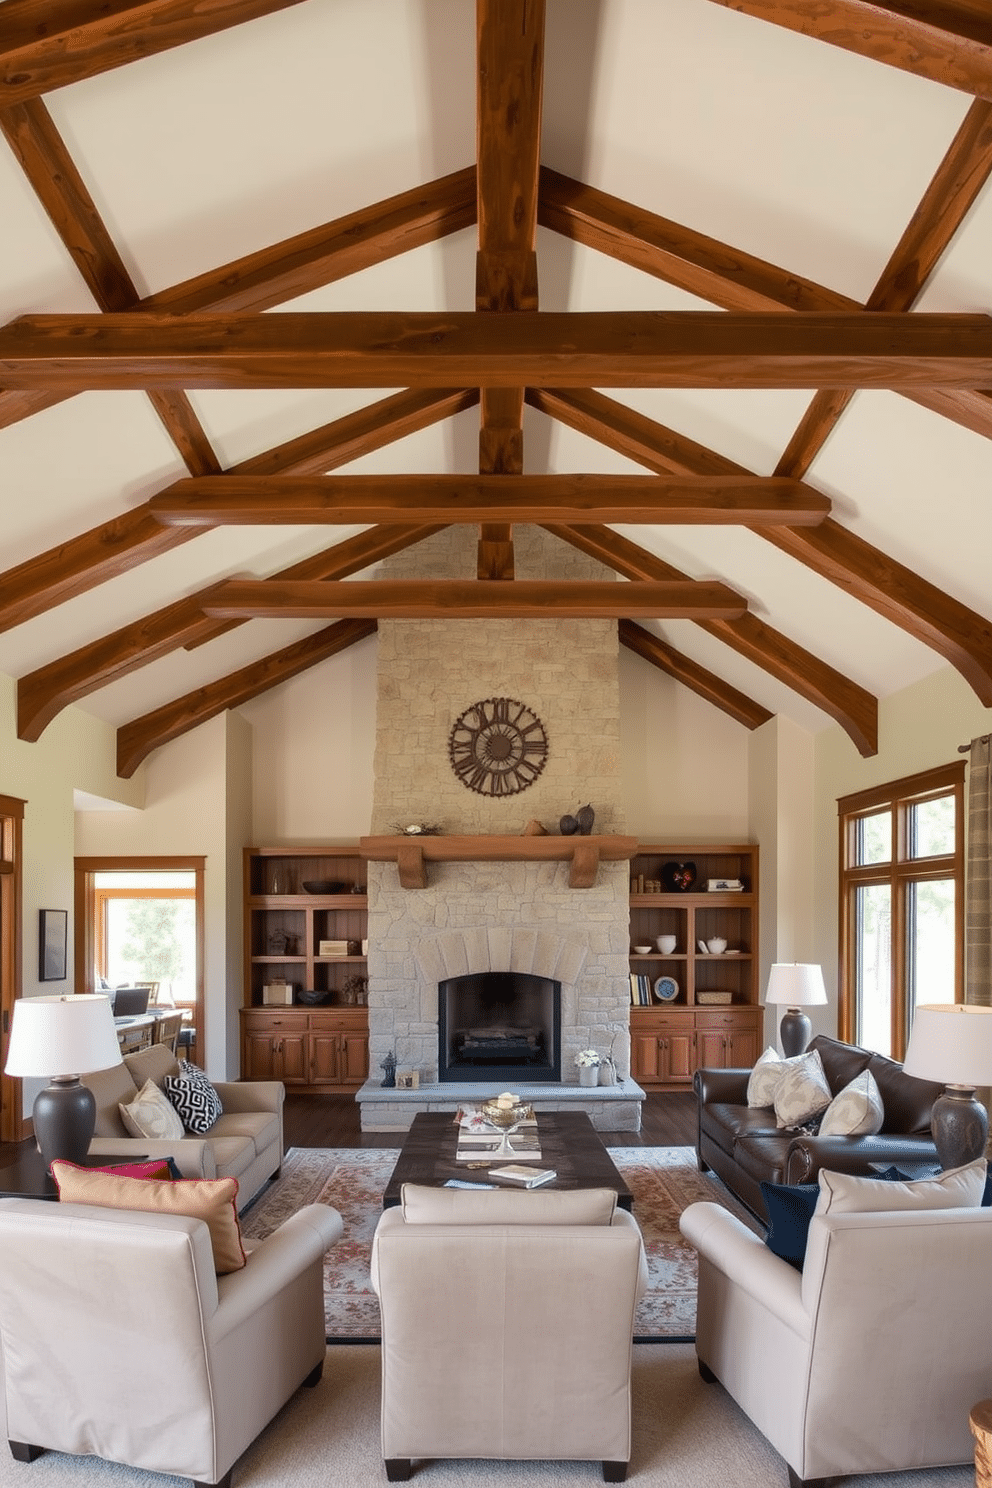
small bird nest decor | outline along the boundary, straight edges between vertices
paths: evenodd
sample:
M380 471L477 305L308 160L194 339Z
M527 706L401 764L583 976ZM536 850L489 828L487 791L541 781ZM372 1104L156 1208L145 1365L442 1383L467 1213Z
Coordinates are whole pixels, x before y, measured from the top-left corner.
M442 834L442 828L439 824L423 823L407 823L405 824L393 824L391 829L394 834L414 837L419 836L433 836Z

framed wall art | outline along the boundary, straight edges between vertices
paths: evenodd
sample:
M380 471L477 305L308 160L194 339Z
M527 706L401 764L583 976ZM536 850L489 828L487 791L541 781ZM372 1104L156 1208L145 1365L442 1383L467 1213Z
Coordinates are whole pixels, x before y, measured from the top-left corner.
M67 979L67 910L41 909L39 913L39 981L59 981Z

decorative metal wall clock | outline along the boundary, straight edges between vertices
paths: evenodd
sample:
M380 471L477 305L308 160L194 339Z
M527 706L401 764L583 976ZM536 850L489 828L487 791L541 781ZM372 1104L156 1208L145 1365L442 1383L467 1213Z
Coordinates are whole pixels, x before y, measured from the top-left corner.
M548 753L548 740L541 720L530 708L517 700L497 697L485 699L470 706L457 719L449 734L449 756L454 773L466 787L480 794L495 797L503 797L518 793L532 785L544 768Z

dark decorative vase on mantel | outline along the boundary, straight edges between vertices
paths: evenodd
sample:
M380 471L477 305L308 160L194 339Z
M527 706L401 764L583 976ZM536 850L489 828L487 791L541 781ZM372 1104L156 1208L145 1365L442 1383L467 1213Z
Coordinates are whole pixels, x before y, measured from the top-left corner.
M661 879L667 891L672 892L688 892L696 882L697 868L694 862L672 862L664 863L661 870Z

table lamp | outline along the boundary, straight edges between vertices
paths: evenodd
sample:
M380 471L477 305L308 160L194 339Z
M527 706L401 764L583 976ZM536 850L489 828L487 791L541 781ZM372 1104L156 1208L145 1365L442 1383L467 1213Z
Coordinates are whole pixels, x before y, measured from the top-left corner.
M827 997L821 968L818 964L776 963L771 966L765 1000L766 1005L783 1005L787 1008L780 1023L780 1036L783 1052L789 1058L805 1052L812 1030L811 1019L799 1009L806 1006L827 1004Z
M122 1060L109 997L92 994L22 997L15 1000L5 1073L18 1077L48 1077L51 1083L36 1095L32 1113L36 1141L47 1167L57 1158L79 1163L85 1158L95 1129L96 1103L92 1092L80 1082L79 1074L112 1067Z
M945 1091L933 1104L931 1130L942 1168L958 1167L985 1155L988 1135L988 1112L975 1096L975 1087L992 1085L992 1008L977 1005L941 1004L916 1006L903 1069L906 1074L946 1085Z

